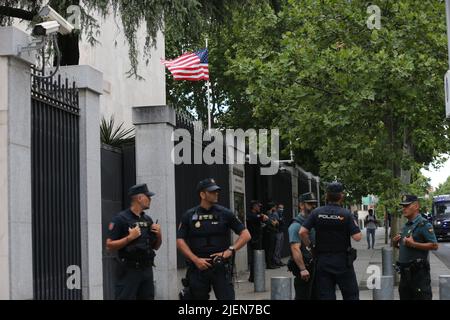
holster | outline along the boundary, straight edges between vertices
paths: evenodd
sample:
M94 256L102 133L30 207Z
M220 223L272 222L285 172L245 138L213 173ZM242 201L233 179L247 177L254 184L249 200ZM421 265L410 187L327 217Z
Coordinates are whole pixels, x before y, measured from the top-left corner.
M350 267L352 266L354 261L356 260L357 256L357 250L351 247L347 248L347 266Z

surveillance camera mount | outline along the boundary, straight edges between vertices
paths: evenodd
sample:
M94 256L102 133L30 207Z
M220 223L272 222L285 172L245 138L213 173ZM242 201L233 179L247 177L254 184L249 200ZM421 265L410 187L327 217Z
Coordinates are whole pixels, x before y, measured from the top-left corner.
M61 56L57 40L57 34L53 34L46 36L42 36L33 38L32 42L26 47L19 47L19 55L25 52L36 51L41 51L42 57L42 67L41 71L43 76L36 74L34 76L41 79L52 78L58 71L60 66ZM55 69L49 75L45 76L45 46L49 38L53 43L55 51L55 55L57 63Z

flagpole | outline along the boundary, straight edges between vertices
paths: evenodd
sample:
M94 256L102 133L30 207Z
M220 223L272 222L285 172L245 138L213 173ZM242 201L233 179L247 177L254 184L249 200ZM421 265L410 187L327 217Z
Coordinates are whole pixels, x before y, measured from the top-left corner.
M208 119L208 131L212 130L211 129L211 110L212 108L211 103L211 99L210 86L211 88L209 77L206 83L207 89L207 101ZM206 38L206 49L208 49L208 38Z

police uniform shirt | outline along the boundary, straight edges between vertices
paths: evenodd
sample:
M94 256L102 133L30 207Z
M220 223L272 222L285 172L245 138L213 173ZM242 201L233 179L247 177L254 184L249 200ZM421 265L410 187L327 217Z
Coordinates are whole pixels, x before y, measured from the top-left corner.
M415 242L424 243L437 243L437 241L432 225L424 218L419 214L414 220L407 222L404 226L402 230L400 244L399 258L399 262L403 263L407 263L413 260L418 259L428 259L428 250L422 250L405 246L402 239L411 235Z
M312 212L303 225L306 229L310 230L314 228L316 231L315 241L316 239L316 249L318 253L325 252L335 253L340 252L345 252L347 248L351 245L350 236L361 232L350 212L336 204L329 204L322 207L317 208Z
M289 242L290 244L297 243L301 243L301 240L299 235L299 231L301 227L304 223L306 219L306 217L300 214L299 214L290 225L288 228ZM312 244L314 244L315 240L315 231L314 229L310 231L310 233L309 237Z
M200 206L194 207L183 214L177 234L177 239L184 239L188 244L192 252L201 258L209 258L211 254L225 251L230 245L230 236L229 229L233 230L238 235L246 228L233 213L232 211L224 207L218 205L214 205L208 210Z
M152 248L157 240L156 235L150 230L153 220L149 216L142 212L139 217L133 213L130 209L126 209L113 218L109 226L109 237L112 241L121 239L129 235L129 228L133 228L139 225L141 230L141 236L129 243L123 248L118 251L120 257L135 260L140 259L153 258L155 254Z

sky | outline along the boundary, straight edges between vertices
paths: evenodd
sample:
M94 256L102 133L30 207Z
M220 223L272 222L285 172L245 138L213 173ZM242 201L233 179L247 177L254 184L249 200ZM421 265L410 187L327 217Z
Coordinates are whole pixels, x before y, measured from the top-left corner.
M440 168L436 169L435 169L431 167L429 171L423 169L422 172L425 176L430 178L431 180L431 184L434 188L438 188L439 184L445 182L446 180L450 175L450 159L449 155L445 155L447 156L447 160Z

